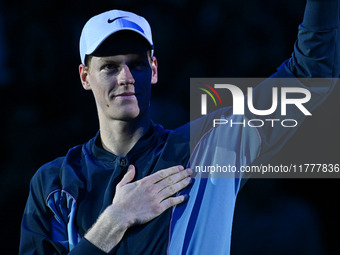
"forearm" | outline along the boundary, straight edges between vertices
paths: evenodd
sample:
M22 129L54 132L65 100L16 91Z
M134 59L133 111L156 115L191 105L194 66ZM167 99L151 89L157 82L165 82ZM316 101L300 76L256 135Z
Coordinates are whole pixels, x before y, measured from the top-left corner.
M114 210L113 206L109 206L100 216L96 222L87 233L85 236L86 239L97 247L103 251L107 253L109 252L120 242L129 226L131 225L124 215L119 213Z

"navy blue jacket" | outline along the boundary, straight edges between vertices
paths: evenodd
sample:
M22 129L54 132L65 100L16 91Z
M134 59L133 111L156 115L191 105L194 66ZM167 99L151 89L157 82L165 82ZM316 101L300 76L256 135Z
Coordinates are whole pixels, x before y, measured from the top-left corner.
M99 133L87 143L73 148L66 155L42 166L32 178L29 196L22 221L20 251L21 255L36 254L106 254L87 241L83 237L104 209L111 204L115 191L115 187L126 171L129 164L135 164L138 179L165 168L180 164L189 165L193 168L197 165L223 163L227 161L236 166L249 165L263 161L279 151L296 130L287 128L245 128L241 127L230 129L222 127L211 129L211 119L224 117L229 120L240 121L244 118L253 119L258 117L246 111L246 117L234 116L230 108L224 108L172 131L166 130L162 127L152 123L148 132L139 140L126 157L118 157L104 150L101 146ZM196 179L193 185L182 192L188 193L190 198L186 204L167 211L149 223L129 229L121 241L110 254L176 254L229 254L233 212L238 191L240 187L239 176L234 176L238 178L215 179ZM292 57L280 66L273 78L316 77L339 77L339 41L338 10L331 10L329 6L339 2L335 0L324 3L315 1L308 2L304 23L299 27L299 33ZM312 98L306 105L311 111L327 98L335 83L331 80L310 88ZM254 91L254 97L261 105L268 100L268 93L273 85L264 82ZM305 116L295 111L290 117L303 121ZM291 86L304 88L307 86L296 79ZM319 11L323 18L315 23L314 17ZM196 144L195 150L190 154L190 144ZM219 216L211 220L212 212ZM331 15L336 12L336 20Z

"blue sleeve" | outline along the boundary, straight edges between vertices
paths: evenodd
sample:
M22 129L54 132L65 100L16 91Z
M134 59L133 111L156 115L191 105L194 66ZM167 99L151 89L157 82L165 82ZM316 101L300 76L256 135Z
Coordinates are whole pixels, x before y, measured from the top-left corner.
M61 189L59 177L60 164L55 161L47 164L38 170L31 181L29 196L26 205L21 224L21 236L19 252L20 255L36 254L41 255L53 255L70 254L75 255L79 254L84 255L102 255L107 254L85 239L80 236L78 232L74 221L77 208L77 203L73 196L66 191Z
M303 22L303 26L311 30L317 31L321 31L335 28L338 26L339 12L339 0L308 0L306 4Z
M308 0L306 6L303 22L300 26L297 40L295 44L293 55L288 64L290 70L298 77L304 77L308 78L315 77L322 77L326 78L333 77L339 77L340 68L339 63L339 0Z

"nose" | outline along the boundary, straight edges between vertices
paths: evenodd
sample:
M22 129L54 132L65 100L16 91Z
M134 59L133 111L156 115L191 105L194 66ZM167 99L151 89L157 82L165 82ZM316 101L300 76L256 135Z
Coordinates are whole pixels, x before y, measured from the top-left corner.
M135 82L134 78L128 66L126 65L124 65L120 72L118 79L118 84L121 85L133 85Z

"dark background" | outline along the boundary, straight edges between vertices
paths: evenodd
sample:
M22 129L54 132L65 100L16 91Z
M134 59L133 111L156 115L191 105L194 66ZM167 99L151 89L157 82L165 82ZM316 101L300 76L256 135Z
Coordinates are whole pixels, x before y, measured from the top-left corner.
M159 82L153 89L153 99L152 103L154 120L169 128L174 128L187 122L189 118L189 77L266 77L272 74L283 61L290 57L296 37L298 24L302 21L305 1L299 0L274 1L270 0L209 0L189 0L139 1L135 0L101 1L45 1L41 0L19 1L0 0L0 93L1 119L0 154L1 166L0 170L1 240L7 254L17 254L19 242L20 222L28 194L29 182L35 171L43 164L66 153L69 148L89 140L97 131L98 127L95 106L91 93L82 89L78 75L79 56L78 41L82 27L91 16L110 9L121 9L133 11L146 17L153 28L155 51L159 64ZM240 193L236 208L232 244L232 254L340 254L339 241L340 233L339 187L340 179L289 179L285 180L251 179ZM339 104L339 87L330 98L305 122L300 130L273 161L277 163L339 163L340 126L338 114Z

